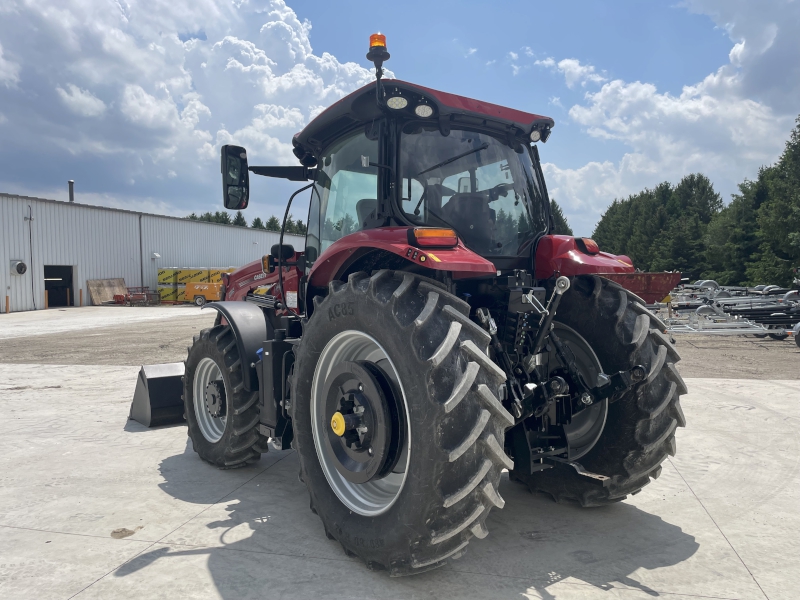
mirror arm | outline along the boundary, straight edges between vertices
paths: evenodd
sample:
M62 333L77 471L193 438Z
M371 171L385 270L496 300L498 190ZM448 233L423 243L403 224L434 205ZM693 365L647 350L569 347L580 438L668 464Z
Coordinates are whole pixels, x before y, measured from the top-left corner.
M247 169L254 174L269 177L286 179L292 181L306 181L315 179L316 175L316 169L311 169L307 167L283 166L251 166Z

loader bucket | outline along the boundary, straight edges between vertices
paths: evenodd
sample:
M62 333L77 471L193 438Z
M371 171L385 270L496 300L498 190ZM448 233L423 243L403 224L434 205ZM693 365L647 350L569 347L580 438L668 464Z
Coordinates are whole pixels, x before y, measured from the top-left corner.
M182 399L183 389L184 364L180 362L154 365L143 365L139 373L130 412L129 418L134 420L148 427L180 423L184 421L184 404Z

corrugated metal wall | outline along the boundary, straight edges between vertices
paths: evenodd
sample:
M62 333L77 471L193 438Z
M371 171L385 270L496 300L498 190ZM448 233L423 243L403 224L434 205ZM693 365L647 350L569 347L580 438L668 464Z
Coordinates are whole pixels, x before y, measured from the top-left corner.
M0 312L4 313L8 295L11 312L44 308L44 265L73 265L73 297L77 300L82 288L85 306L90 303L86 281L90 279L124 278L127 286L147 286L156 289L158 267L214 267L241 266L266 254L272 245L278 243L279 234L257 230L50 200L0 194ZM10 260L23 260L28 266L28 272L22 276L10 275ZM304 248L304 237L286 235L284 241L298 249ZM160 259L153 258L153 253L160 254Z

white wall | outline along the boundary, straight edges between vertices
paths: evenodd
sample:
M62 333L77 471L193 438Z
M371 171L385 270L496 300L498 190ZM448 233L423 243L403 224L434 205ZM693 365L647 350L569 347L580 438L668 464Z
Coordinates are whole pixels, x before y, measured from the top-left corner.
M147 286L156 289L158 267L210 267L241 266L268 253L272 245L278 243L279 234L235 226L215 224L58 201L0 194L0 313L5 312L5 297L9 296L11 312L44 308L44 265L73 265L73 294L77 301L79 289L83 289L84 305L90 304L86 281L90 279L124 278L127 286ZM10 260L23 260L30 268L24 276L15 276L10 274ZM284 241L298 249L304 248L304 237L286 235ZM162 258L155 260L151 257L155 251ZM26 220L30 213L33 221Z

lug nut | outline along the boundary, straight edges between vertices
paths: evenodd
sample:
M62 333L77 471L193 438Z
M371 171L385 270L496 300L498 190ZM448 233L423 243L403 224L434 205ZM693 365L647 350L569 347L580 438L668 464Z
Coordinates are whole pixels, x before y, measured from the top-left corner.
M591 405L593 403L593 399L592 397L589 393L585 392L581 395L580 399L581 403L587 406Z

